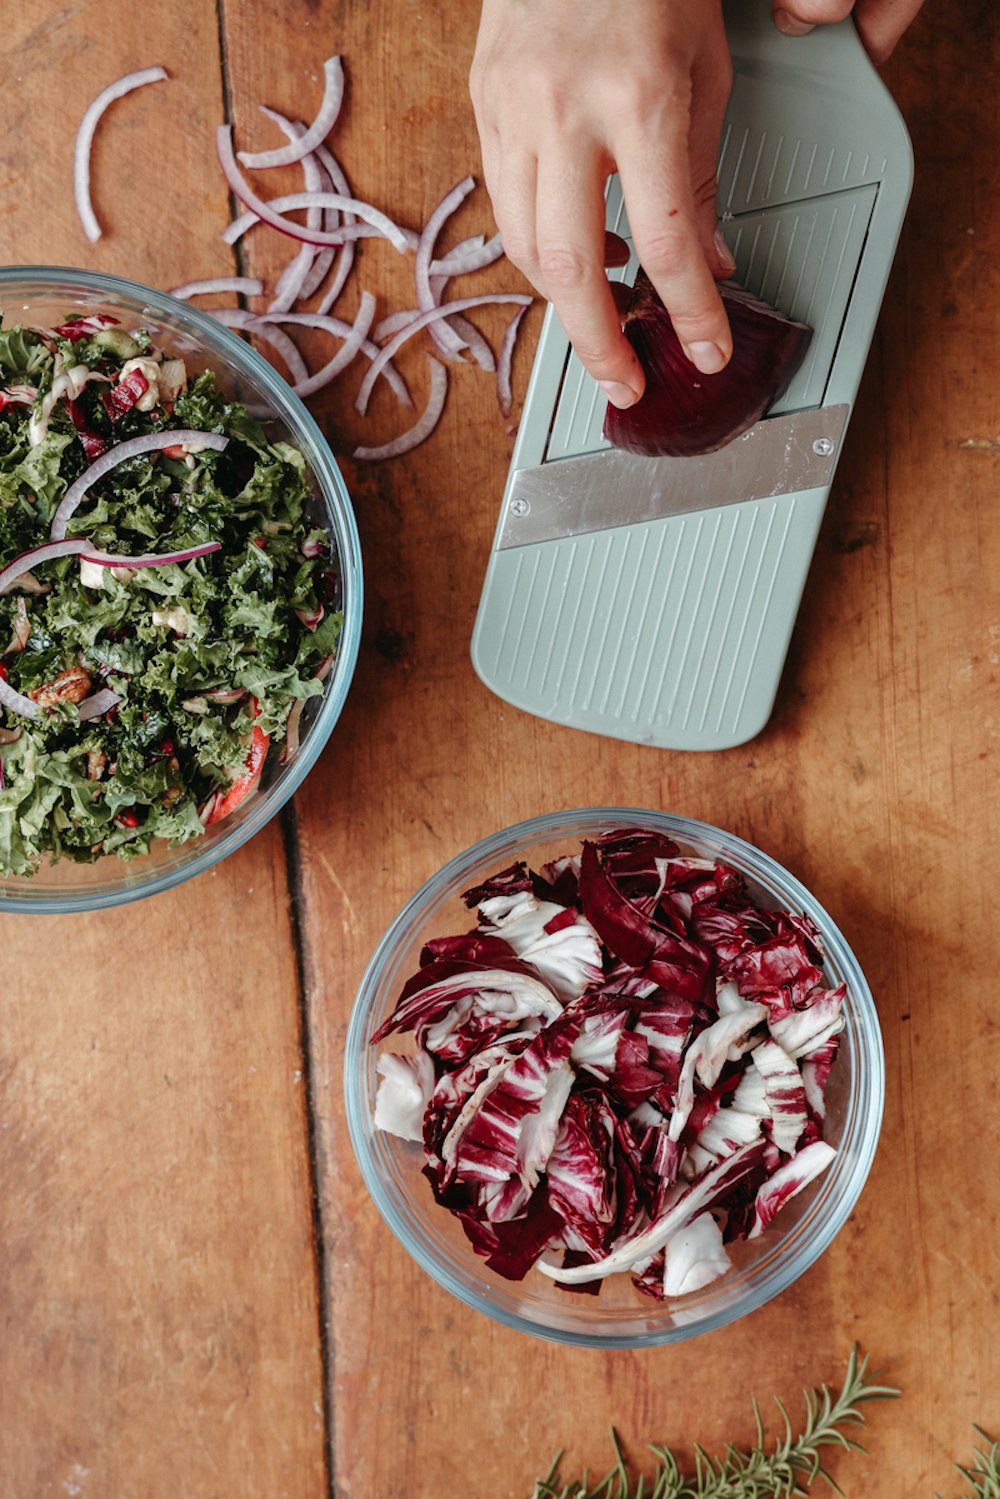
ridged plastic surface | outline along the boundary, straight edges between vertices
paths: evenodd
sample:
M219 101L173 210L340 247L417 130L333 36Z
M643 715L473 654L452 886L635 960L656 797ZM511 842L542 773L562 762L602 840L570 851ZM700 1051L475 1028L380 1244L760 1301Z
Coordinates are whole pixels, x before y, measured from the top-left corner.
M479 634L479 670L501 696L546 718L626 739L678 748L727 747L758 731L770 713L775 681L772 662L784 655L799 599L787 596L787 576L801 576L801 560L811 555L823 509L824 491L736 505L504 551L493 556L489 619Z
M771 712L828 492L819 487L779 497L701 496L686 514L663 477L659 517L627 526L617 519L629 508L610 482L606 517L596 522L589 504L586 527L565 538L501 547L507 503L523 505L524 482L512 499L517 473L543 467L548 491L559 484L564 459L603 452L604 396L579 363L550 307L537 352L472 642L473 663L486 684L511 703L547 718L604 734L677 749L721 749L754 737ZM913 164L904 125L848 22L791 40L775 31L770 0L730 0L725 11L736 76L720 149L718 211L743 286L815 330L806 359L770 416L853 405L909 195ZM612 178L607 200L607 226L629 238L619 184ZM558 513L572 515L572 463ZM635 255L616 279L634 279Z

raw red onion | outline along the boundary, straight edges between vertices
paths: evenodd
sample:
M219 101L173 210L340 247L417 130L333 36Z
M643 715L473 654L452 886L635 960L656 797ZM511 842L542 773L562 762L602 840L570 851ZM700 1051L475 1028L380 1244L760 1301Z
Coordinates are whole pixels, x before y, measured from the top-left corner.
M80 721L86 721L102 715L118 704L121 700L120 696L110 689L104 687L84 700L78 707Z
M301 160L326 138L338 117L343 99L344 81L342 61L338 55L324 62L325 92L320 108L313 122L298 139L287 146L268 151L255 153L241 151L238 158L247 168L263 169L291 164Z
M512 407L511 370L514 347L520 325L527 311L527 307L520 307L511 319L502 339L497 365L497 397L501 414L505 417L509 417Z
M304 398L325 387L350 364L368 340L368 335L374 316L377 301L372 294L363 291L358 314L341 347L326 365L306 379L296 382L293 388L300 398ZM297 322L301 319L311 319L316 315L302 314L284 314L286 320ZM270 321L272 314L265 314L258 322Z
M39 716L40 710L38 704L15 689L0 675L0 703L9 710L28 718L35 718Z
M342 201L354 204L360 201L337 192L299 190L262 201L278 217L291 210L335 210ZM290 227L302 232L298 237L309 236L304 241L311 246L317 244L314 235L320 233L307 225L293 224L282 217L280 225L273 225L273 217L265 220L259 213L250 210L232 220L220 237L226 244L233 245L250 229L262 222L267 222L287 233ZM323 243L335 249L361 239L372 238L389 238L381 227L371 222L346 222L331 231ZM419 237L413 230L400 226L395 226L402 242L395 246L401 250L415 249ZM348 211L344 210L345 220Z
M290 309L299 297L306 295L305 286L306 278L317 272L320 281L334 259L334 249L318 250L308 245L302 245L297 253L284 268L275 287L275 295L268 307L270 311L281 311ZM320 170L314 153L310 150L301 159L304 190L312 192L322 191L327 184L327 179ZM299 141L305 133L305 127L266 106L261 106L261 112L274 121L292 143ZM306 227L324 227L331 230L339 226L340 218L337 210L321 210L313 206L307 212Z
M80 554L86 550L88 543L82 538L56 540L38 545L18 555L0 571L0 595L6 593L13 585L19 577L41 564L67 555Z
M806 325L792 321L729 281L719 287L733 333L733 355L727 367L717 374L703 374L685 356L664 305L646 276L641 271L622 327L646 373L646 391L640 400L624 411L608 403L603 435L616 447L644 456L693 456L716 451L750 429L786 387L805 353L812 332Z
M262 321L264 316L271 322L290 323L329 332L346 340L352 336L353 326L340 319L317 313L264 314L253 322ZM413 403L405 384L395 368L387 361L380 365L379 374L383 373L386 380L402 405L412 408ZM360 352L374 362L381 357L382 351L366 337L360 344Z
M227 326L256 334L261 340L270 344L284 361L294 383L308 379L308 368L293 340L278 327L256 327L261 316L244 309L220 308L207 310L213 318Z
M438 422L443 411L448 389L448 372L438 359L428 354L428 361L431 367L431 390L427 404L421 416L413 427L390 442L378 447L357 447L352 455L356 460L375 461L395 457L416 447L432 433Z
M458 208L472 190L475 181L468 175L444 197L432 212L421 234L417 248L414 273L418 305L422 312L428 311L437 305L439 299L432 288L429 269L437 238L445 222ZM438 321L430 325L431 336L440 351L448 357L459 357L463 349L462 341L452 329Z
M209 294L213 295L231 293L253 296L263 294L264 290L263 282L258 278L252 277L237 276L211 278L189 282L170 290L169 295L182 300L195 296Z
M219 433L180 429L134 437L118 445L102 455L70 486L55 512L50 530L51 541L64 540L69 520L86 493L94 483L120 464L136 456L183 444L190 453L206 449L223 451L230 440Z
M330 232L307 228L284 218L253 192L239 171L232 148L232 126L222 125L217 128L217 153L226 179L235 195L263 221L286 234L305 243L322 246L342 244L345 230ZM337 194L302 194L308 200L303 206L331 207L352 212L359 218L372 225L402 253L408 248L406 237L387 215L369 204Z
M185 562L214 552L221 549L221 542L213 541L169 553L130 556L89 549L89 544L85 543L80 555L82 560L102 567L134 569L139 569Z
M498 233L486 242L481 235L462 242L440 259L431 262L429 270L431 276L448 278L473 272L495 263L503 254L502 236Z
M361 386L356 402L356 408L361 414L365 413L375 381L400 347L419 330L432 322L451 315L487 305L502 304L530 305L531 297L523 294L510 293L488 295L459 299L422 313L392 338L380 351L378 356L372 363Z
M111 103L138 87L168 79L168 74L162 66L155 66L127 74L103 90L86 109L77 134L74 151L74 189L77 209L86 235L91 242L97 242L102 232L92 206L90 191L90 156L93 137L100 118Z

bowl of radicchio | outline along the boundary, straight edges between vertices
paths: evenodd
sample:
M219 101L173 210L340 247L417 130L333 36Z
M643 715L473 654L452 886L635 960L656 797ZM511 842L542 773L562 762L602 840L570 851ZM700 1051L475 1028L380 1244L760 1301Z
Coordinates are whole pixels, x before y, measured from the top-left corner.
M857 960L829 916L796 878L755 847L713 826L652 810L595 807L532 819L485 839L449 862L414 895L389 927L367 969L351 1018L345 1060L347 1116L355 1153L374 1202L404 1247L444 1288L501 1323L547 1338L590 1346L635 1347L678 1341L722 1326L757 1308L787 1287L825 1250L854 1207L875 1155L884 1095L884 1060L875 1007Z

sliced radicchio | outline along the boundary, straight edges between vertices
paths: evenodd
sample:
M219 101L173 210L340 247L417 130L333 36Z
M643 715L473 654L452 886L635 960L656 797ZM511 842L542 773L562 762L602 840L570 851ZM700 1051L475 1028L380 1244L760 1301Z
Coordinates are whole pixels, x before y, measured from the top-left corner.
M471 1244L497 1274L519 1280L534 1266L567 1290L596 1294L607 1275L629 1271L639 1291L660 1299L688 1295L727 1271L726 1243L763 1233L783 1204L824 1170L836 1153L822 1138L826 1087L844 1024L845 987L824 988L819 937L808 917L757 906L741 874L726 864L691 857L654 830L618 829L534 872L520 861L470 889L463 899L479 918L473 931L428 940L395 1008L373 1039L412 1032L414 1052L379 1055L375 1126L423 1145L424 1171L438 1202L458 1217Z

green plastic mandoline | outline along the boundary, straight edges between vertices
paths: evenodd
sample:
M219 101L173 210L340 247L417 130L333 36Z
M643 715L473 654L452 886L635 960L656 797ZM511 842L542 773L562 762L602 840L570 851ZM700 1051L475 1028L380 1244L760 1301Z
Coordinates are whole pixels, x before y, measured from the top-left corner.
M770 0L730 0L725 11L735 78L720 147L717 197L720 225L737 261L736 278L748 289L815 330L804 362L783 396L749 432L719 452L698 459L645 458L611 449L601 435L606 398L575 356L551 305L544 319L473 634L472 657L479 676L495 693L520 708L558 723L664 748L712 750L752 739L770 716L828 494L868 351L910 192L913 158L903 120L865 53L851 20L790 39L773 27ZM631 242L617 177L607 192L607 226ZM632 281L637 269L635 255L614 278Z

